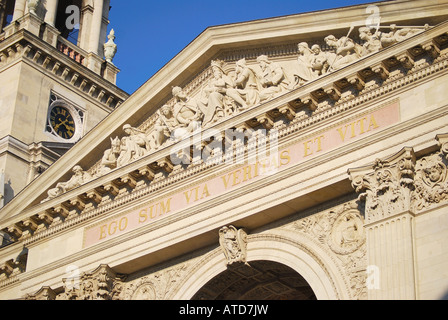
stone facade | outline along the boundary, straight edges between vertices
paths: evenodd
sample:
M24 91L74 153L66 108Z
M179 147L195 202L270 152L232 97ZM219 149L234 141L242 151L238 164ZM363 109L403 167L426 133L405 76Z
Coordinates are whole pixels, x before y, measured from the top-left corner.
M448 279L444 271L448 265L448 253L443 244L447 240L448 156L446 88L448 76L447 2L398 0L320 12L210 28L120 106L0 212L0 229L9 243L0 250L0 298L100 300L245 299L443 299L448 289ZM366 25L372 7L381 15L381 26Z

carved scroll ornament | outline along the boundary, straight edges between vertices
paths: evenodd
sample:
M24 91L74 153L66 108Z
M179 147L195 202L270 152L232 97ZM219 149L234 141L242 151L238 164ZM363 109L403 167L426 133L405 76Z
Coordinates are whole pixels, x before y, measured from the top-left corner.
M235 263L246 263L247 253L247 236L246 232L242 229L238 229L233 226L224 226L219 231L219 242L222 250L227 260L227 265L231 265Z

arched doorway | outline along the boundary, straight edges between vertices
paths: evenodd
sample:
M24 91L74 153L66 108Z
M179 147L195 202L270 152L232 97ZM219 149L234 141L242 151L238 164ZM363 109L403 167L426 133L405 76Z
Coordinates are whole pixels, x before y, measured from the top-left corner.
M232 265L225 271L216 276L206 284L193 296L192 300L316 300L316 296L308 283L299 273L287 266L273 261L260 260L258 261L251 261L250 264L244 264Z
M248 235L247 254L247 262L253 268L260 268L262 275L270 275L270 271L280 267L280 280L283 274L290 274L295 281L303 278L311 289L317 300L351 299L346 279L335 261L324 248L303 234L288 230L281 230L277 232L271 230L268 234ZM203 288L208 288L211 281L231 286L229 277L235 276L233 264L229 266L221 248L216 248L205 255L188 269L188 274L179 284L170 296L170 299L179 300L202 299L228 299L223 297L228 295L224 289L220 291L221 297L198 296L204 293ZM238 284L238 280L250 279L250 269L244 268L238 271L244 275L248 271L248 275L236 279L233 283ZM243 295L234 299L245 299L251 293L252 287L248 286ZM311 299L313 296L304 294ZM260 266L262 262L266 266Z

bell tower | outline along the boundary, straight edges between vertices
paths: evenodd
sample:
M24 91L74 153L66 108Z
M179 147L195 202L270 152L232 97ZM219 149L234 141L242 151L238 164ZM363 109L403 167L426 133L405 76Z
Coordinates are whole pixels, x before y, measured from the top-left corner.
M119 70L112 62L117 49L114 30L108 33L110 0L0 0L0 199L0 207L4 206L28 184L48 167L127 98L128 94L116 86L116 80Z

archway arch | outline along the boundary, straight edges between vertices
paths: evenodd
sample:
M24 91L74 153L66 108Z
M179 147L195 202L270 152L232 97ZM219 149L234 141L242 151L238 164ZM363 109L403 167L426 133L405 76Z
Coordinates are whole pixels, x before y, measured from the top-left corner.
M283 270L295 270L297 281L302 278L307 283L318 300L327 300L346 299L350 298L349 290L344 280L342 273L330 255L317 243L311 240L304 235L282 229L282 231L248 236L247 255L247 261L249 265L257 261L263 261L283 266ZM173 295L174 299L188 300L194 298L199 298L198 293L203 288L213 279L221 274L225 274L228 269L225 257L219 247L208 254L191 268L189 275L182 283Z
M307 282L299 273L283 264L276 262L265 260L260 260L256 261L251 261L250 264L233 264L225 271L216 276L201 288L192 298L192 300L316 300L316 296Z

